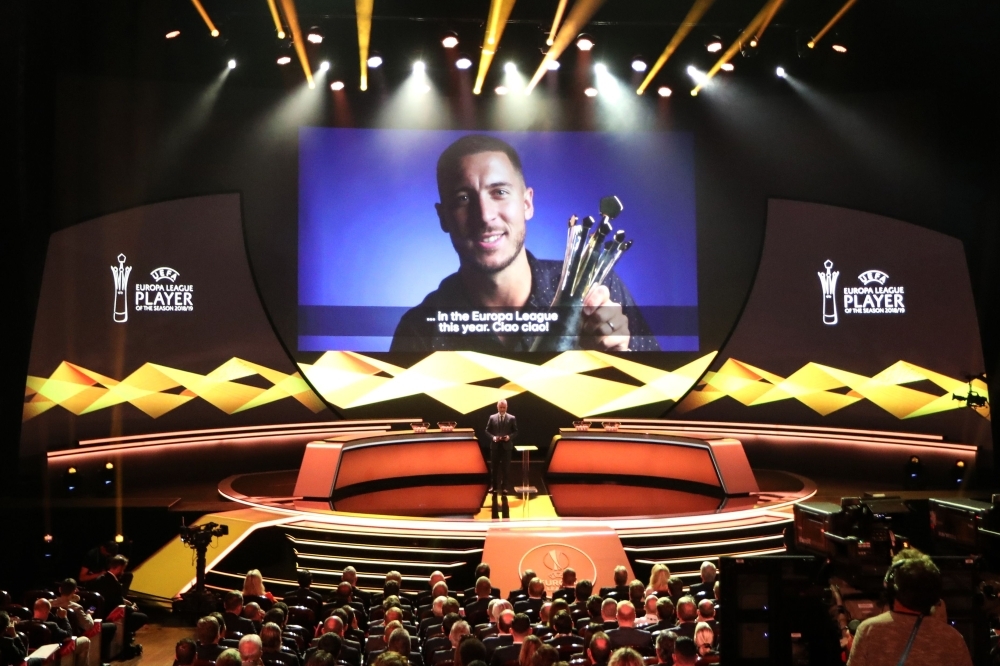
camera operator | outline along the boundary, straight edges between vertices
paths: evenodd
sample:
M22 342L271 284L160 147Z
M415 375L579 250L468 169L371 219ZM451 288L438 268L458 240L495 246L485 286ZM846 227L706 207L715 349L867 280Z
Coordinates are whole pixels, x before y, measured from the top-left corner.
M942 580L939 569L929 557L913 549L906 549L896 556L885 577L886 590L891 599L891 610L866 620L859 625L851 649L848 666L917 666L947 664L955 666L972 666L972 661L969 651L960 633L944 621L928 620L941 598Z

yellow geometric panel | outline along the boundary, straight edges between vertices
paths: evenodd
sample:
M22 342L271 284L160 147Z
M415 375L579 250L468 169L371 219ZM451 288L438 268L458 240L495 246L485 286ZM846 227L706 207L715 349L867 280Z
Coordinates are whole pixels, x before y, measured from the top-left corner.
M291 398L318 414L325 406L298 372L289 374L234 357L205 375L147 362L120 381L66 361L59 364L49 377L28 376L26 384L22 421L28 421L57 406L77 415L87 414L127 402L152 418L157 418L197 398L208 402L227 414L232 414L273 402ZM274 385L266 389L234 381L257 374Z
M676 408L678 413L689 412L727 396L749 407L793 398L824 416L863 400L874 404L901 420L963 408L965 402L952 399L952 394L967 395L968 383L901 360L870 377L825 365L809 362L785 379L730 357L716 372L707 372L698 385ZM928 380L947 392L942 395L918 390L902 385ZM972 390L988 399L988 390L984 381L972 380ZM984 418L990 419L988 408L975 409Z

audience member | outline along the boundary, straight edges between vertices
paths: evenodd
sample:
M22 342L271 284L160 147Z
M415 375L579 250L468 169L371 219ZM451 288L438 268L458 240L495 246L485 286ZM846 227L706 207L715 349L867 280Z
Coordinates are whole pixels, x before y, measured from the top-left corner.
M316 650L305 661L305 666L336 666L336 659L327 652L320 650Z
M644 661L642 656L635 650L629 647L623 647L614 651L608 663L611 666L644 666Z
M573 602L576 598L576 571L572 568L568 567L562 571L562 578L561 587L557 590L553 592L552 599L564 599L568 602Z
M683 579L672 575L667 582L668 594L671 599L676 605L681 597L684 596L684 584Z
M530 666L554 666L559 660L559 652L553 647L546 644L542 644L536 648L531 657Z
M658 664L665 664L669 665L673 664L673 655L675 643L677 639L677 635L672 631L666 630L659 633L656 640L656 655Z
M601 616L602 622L601 629L605 631L618 628L617 617L618 602L613 598L608 598L603 600L601 607Z
M609 661L612 651L611 643L607 634L602 631L598 631L591 636L587 651L587 658L591 666L605 666Z
M697 607L693 598L689 596L684 596L679 598L676 604L676 611L678 620L678 624L676 630L677 635L693 639L695 632L698 619L698 612Z
M242 613L243 617L250 620L254 625L256 634L259 633L263 623L264 613L257 602L250 602L245 604Z
M625 566L620 565L615 567L613 574L614 587L604 588L601 589L601 597L615 596L617 600L623 600L627 598L628 594L628 589L627 585L628 579L628 571Z
M22 664L25 660L27 656L27 646L17 633L15 628L15 624L6 611L0 611L0 659L4 666L13 666Z
M246 618L242 617L243 605L243 596L241 592L237 591L231 591L225 596L223 601L225 625L227 629L227 636L255 634L256 629L252 621Z
M265 590L263 579L261 572L256 569L252 569L246 574L242 593L244 598L249 597L262 597L268 599L272 604L275 600L273 595Z
M141 653L141 645L132 643L135 633L148 622L147 616L139 611L134 603L126 599L125 595L131 575L125 573L128 563L128 559L121 555L113 555L108 563L108 570L90 584L89 589L101 594L104 599L104 606L101 619L105 619L120 606L124 606L124 640L125 650L121 656L127 658L132 655Z
M696 646L692 638L685 636L678 636L674 644L673 659L674 666L696 666L698 658L698 654Z
M226 649L219 644L221 637L219 622L213 616L206 616L199 619L196 625L195 634L197 640L196 649L198 659L208 661L214 661Z
M53 608L65 608L73 611L71 615L71 628L75 636L84 636L90 634L95 624L94 616L79 604L78 587L75 580L71 578L67 578L59 585L60 595L51 601ZM118 627L112 622L101 623L100 632L101 639L100 648L103 655L109 656L109 651Z
M707 624L715 635L715 646L718 642L718 624L715 618L716 614L715 602L711 599L702 599L697 606L698 611L697 622Z
M239 650L232 648L228 648L215 660L215 666L242 666L242 661Z
M372 598L370 593L360 589L358 585L357 574L356 568L352 566L348 566L343 569L341 577L342 581L350 583L355 590L354 595L367 607L371 606Z
M386 651L379 655L373 666L409 666L407 659L403 656L391 651Z
M717 572L715 564L709 561L704 561L701 565L700 572L701 582L690 586L690 595L698 601L704 598L714 599L714 588Z
M189 637L184 637L175 644L175 657L174 666L189 666L195 662L197 647L195 641Z
M114 540L109 540L92 549L85 554L78 579L82 583L88 583L96 580L108 570L108 564L111 558L118 554L118 545Z
M323 601L322 595L311 588L313 581L313 575L311 571L307 569L299 569L297 572L297 580L298 586L283 596L283 600L290 605L309 605L310 602L305 600L310 600L317 605L322 605ZM349 584L353 584L346 580L347 574L346 568L341 578Z
M510 644L499 646L494 651L491 660L491 666L503 666L509 662L518 660L521 652L521 647L524 642L531 634L532 629L529 617L525 614L519 613L514 616L511 626L511 640Z
M946 622L923 620L931 614L941 597L942 577L937 565L927 556L914 549L907 549L895 557L886 578L885 585L893 601L890 610L865 620L858 626L848 661L848 666L871 666L892 665L904 662L904 653L909 650L906 663L915 666L922 664L948 664L952 666L971 666L972 662L968 648L960 633Z
M455 656L453 666L466 666L476 661L483 662L486 658L486 649L482 642L473 636L467 635L462 638L455 652Z
M668 597L664 597L657 600L656 605L656 612L659 619L656 624L646 626L645 629L651 632L656 632L661 631L675 627L677 623L675 608L674 604Z
M713 630L711 626L705 622L699 621L696 626L694 641L700 658L704 660L717 654L713 648L715 639Z
M511 632L515 614L512 609L504 608L500 613L497 622L497 634L483 640L487 655L487 660L491 659L494 652L498 647L513 644L513 637Z
M607 634L613 648L628 647L651 652L653 647L651 634L634 627L635 615L635 609L630 601L620 601L617 606L616 618L618 623L618 628L609 630Z
M522 573L520 587L511 591L508 596L508 599L513 605L518 599L527 598L528 594L528 587L532 579L534 579L537 575L532 569L527 569Z
M474 591L477 598L467 603L465 609L466 617L473 619L474 623L478 624L484 619L488 619L487 608L489 604L493 599L491 595L493 590L490 579L484 576L481 576L477 579Z
M422 657L419 652L414 651L409 633L404 629L400 627L392 631L387 641L387 651L398 653L408 659L410 666L421 666L423 663Z
M533 635L525 637L519 651L517 661L519 666L531 666L533 658L537 650L541 648L543 644L539 638Z
M51 602L45 598L39 598L34 602L32 622L46 626L51 633L52 642L62 644L71 641L75 641L75 647L72 658L72 663L78 666L83 666L88 663L90 644L90 640L85 636L74 637L68 618L68 610L64 608L58 608L53 616Z
M635 626L649 631L650 626L658 624L660 620L657 610L658 599L655 594L651 594L645 598L644 605L644 615L636 619Z
M640 580L633 580L628 587L628 593L627 600L631 602L634 608L637 612L644 607L645 588Z
M574 590L575 596L570 605L570 610L571 614L584 615L587 611L587 603L590 597L593 593L593 583L589 580L584 579L577 582Z
M260 637L255 634L244 635L240 640L238 649L240 658L242 662L242 666L263 666L262 658L262 643Z

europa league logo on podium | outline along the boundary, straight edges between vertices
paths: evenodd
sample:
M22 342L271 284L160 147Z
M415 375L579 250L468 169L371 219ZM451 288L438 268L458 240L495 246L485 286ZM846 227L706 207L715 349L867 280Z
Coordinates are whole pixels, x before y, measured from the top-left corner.
M827 325L836 325L838 321L835 292L839 271L831 271L834 263L830 260L825 260L824 265L826 272L818 272L823 294L823 322Z
M115 292L113 308L113 320L117 323L123 323L128 321L128 310L127 287L128 280L132 267L123 265L127 257L123 254L119 254L117 258L119 263L119 266L111 266L115 288Z

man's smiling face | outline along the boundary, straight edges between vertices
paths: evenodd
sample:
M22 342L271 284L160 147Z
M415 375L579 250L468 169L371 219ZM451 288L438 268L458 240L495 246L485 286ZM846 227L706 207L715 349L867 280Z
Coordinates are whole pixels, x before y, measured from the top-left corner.
M523 250L527 222L533 215L533 190L526 187L522 175L515 169L506 153L490 151L465 156L460 159L449 189L442 191L442 201L436 206L442 230L448 233L463 266L485 273L498 273L508 267Z

